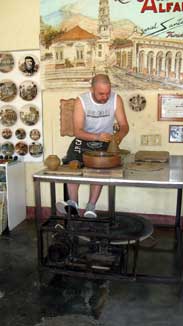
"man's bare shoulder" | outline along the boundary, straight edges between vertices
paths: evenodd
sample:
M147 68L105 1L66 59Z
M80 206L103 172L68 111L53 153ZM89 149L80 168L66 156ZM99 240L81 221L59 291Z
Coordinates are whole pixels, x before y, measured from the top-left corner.
M76 96L75 102L75 106L81 105L81 101L79 95L77 98Z
M118 94L116 94L118 100L122 100L122 96Z
M82 111L83 111L83 107L81 99L78 97L77 97L75 101L74 110L76 114L77 111L77 114Z
M122 97L118 94L117 95L117 99L116 97L117 101L117 106L122 106L123 107L124 106Z

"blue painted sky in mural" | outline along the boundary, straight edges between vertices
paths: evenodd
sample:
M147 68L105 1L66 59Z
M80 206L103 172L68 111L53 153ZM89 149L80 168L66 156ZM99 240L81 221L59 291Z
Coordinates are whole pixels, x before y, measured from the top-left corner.
M123 3L123 1L115 0L109 0L110 8L110 13L111 21L121 20L128 19L135 23L139 27L145 30L145 34L149 34L154 33L158 36L165 36L161 31L164 27L161 26L164 25L166 30L173 31L181 35L183 23L182 12L177 12L153 13L152 10L148 10L143 13L141 11L144 1L130 0L126 3ZM78 1L70 0L40 0L40 7L41 15L45 23L55 26L59 24L66 17L70 15L79 13L97 19L98 15L98 0L76 0ZM166 6L167 0L154 1L157 7L161 2L162 6ZM170 2L178 3L182 4L182 1L174 1L176 0ZM149 0L148 4L149 6L152 2Z
M83 1L79 0L78 1L70 0L41 0L41 15L46 16L44 15L48 15L51 13L55 12L60 9L64 12L81 13L88 16L93 18L97 18L98 14L98 5L99 1L97 0L87 0ZM139 7L139 3L136 1L132 3L133 2L130 2L124 6L119 2L117 2L113 0L109 0L110 8L111 18L115 20L121 18L121 12L125 9L128 18L134 15L132 8L135 12L136 11L136 7ZM123 12L123 16L124 16L124 12Z

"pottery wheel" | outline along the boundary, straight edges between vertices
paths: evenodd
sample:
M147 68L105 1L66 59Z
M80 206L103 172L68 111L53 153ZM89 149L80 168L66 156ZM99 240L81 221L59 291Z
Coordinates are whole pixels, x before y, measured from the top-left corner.
M149 236L153 233L153 228L152 223L148 220L142 217L143 216L129 215L127 213L126 217L124 214L121 218L117 219L115 225L111 226L110 230L110 234L109 238L114 242L115 241L120 241L129 240L127 241L134 240L140 240L140 241Z
M118 153L109 152L101 151L89 151L83 153L83 162L85 167L89 168L104 169L109 168L113 168L117 167L121 165L121 155Z
M165 165L163 163L159 163L143 162L134 162L136 163L131 163L127 164L126 168L129 170L138 171L147 171L145 172L158 171L164 169Z
M114 156L115 154L119 154L117 153L110 152L104 151L87 151L83 153L91 157L95 157L99 158L97 157L104 158L110 158Z
M79 221L74 221L69 226L79 233L79 236L83 235L89 238L100 239L100 240L105 239L109 239L107 240L112 242L119 241L117 242L128 241L142 240L151 235L153 231L153 227L151 222L139 215L127 214L128 213L116 218L115 224L111 225L105 222L100 221L100 223L96 221L82 223L82 225L77 222Z

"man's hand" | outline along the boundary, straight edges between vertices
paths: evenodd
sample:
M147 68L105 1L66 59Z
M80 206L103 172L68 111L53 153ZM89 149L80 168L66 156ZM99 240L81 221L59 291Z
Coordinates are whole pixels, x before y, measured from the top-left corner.
M109 133L102 133L98 134L98 136L97 140L99 141L106 142L110 142L112 139L112 135Z

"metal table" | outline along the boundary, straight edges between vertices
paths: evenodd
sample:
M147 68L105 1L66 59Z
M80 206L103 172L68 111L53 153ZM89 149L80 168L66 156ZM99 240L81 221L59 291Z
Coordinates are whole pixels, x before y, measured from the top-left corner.
M56 197L55 183L63 183L96 184L107 185L109 190L108 193L108 201L109 215L115 222L115 189L119 186L155 188L168 188L177 190L176 208L175 217L175 232L177 244L177 251L179 262L179 280L175 277L165 277L165 278L142 275L136 275L136 279L142 280L150 279L154 281L173 282L181 281L182 261L182 243L181 220L182 193L183 183L183 156L171 156L168 163L164 164L164 168L153 172L142 172L128 170L125 165L134 160L131 155L124 164L124 170L123 177L94 177L70 175L63 175L49 174L45 174L45 169L33 175L35 190L36 218L38 234L38 262L40 258L40 251L41 243L40 239L41 213L41 182L47 182L50 184L51 206L51 211L53 215L56 215L56 209L55 205Z

